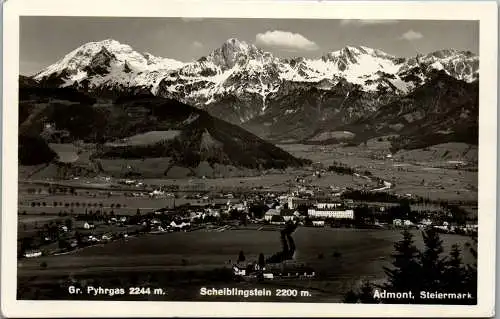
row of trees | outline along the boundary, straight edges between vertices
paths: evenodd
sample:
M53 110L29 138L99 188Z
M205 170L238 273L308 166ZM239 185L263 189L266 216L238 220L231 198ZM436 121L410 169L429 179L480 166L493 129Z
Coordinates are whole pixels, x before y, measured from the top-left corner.
M352 168L344 164L336 162L335 162L327 168L328 171L338 173L336 174L345 175L351 175L355 173L356 171Z
M69 202L62 203L64 202L53 201L52 203L44 201L34 201L30 203L31 207L45 207L49 205L51 205L54 207L104 207L104 205L101 201L101 203L74 202ZM116 203L113 203L109 204L110 209L111 208L124 208L128 205L124 204Z
M381 284L366 282L357 290L351 290L345 295L344 302L349 303L379 303L402 304L477 304L477 250L473 246L469 250L475 261L471 264L465 264L462 258L462 251L458 245L454 244L448 256L443 256L444 249L442 240L437 232L431 229L421 233L425 247L422 251L416 247L413 238L413 234L406 230L402 232L403 238L394 244L394 249L392 267L383 267L386 275L386 281ZM451 293L470 293L473 297L469 299L431 299L421 298L420 291ZM376 290L391 292L412 292L414 298L377 298ZM477 238L471 238L476 244Z
M398 202L402 199L399 196L385 192L377 192L358 190L350 190L352 191L347 191L342 194L341 199L349 199L357 201L383 202Z
M477 205L477 201L468 201L464 200L460 201L453 201L453 203L443 200L432 200L428 198L417 196L410 198L403 198L397 195L385 192L378 192L359 190L348 190L342 194L341 199L349 199L359 201L382 202L399 202L403 200L408 202L411 204L435 204L445 208L450 206L454 206Z

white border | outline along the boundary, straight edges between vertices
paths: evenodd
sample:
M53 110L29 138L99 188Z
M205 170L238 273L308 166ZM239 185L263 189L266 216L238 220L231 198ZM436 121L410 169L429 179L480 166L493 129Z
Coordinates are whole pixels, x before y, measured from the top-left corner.
M369 316L374 317L434 317L438 316L455 317L489 317L494 314L495 270L496 183L497 109L497 3L492 1L480 1L460 2L348 1L257 1L127 0L88 0L84 1L56 0L9 0L4 2L3 49L3 108L2 211L1 310L6 317L63 317L114 316L127 317L206 316L347 317ZM479 221L478 280L479 302L477 306L383 305L290 303L286 305L279 303L180 302L58 301L16 301L16 268L17 182L17 105L19 54L19 15L79 16L230 17L348 19L410 19L441 20L480 20L480 91L479 206L480 216Z

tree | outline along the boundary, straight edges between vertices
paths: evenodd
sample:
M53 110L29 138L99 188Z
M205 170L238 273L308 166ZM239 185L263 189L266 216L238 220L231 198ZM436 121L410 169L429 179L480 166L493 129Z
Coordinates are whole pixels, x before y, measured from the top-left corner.
M445 270L443 274L443 281L447 288L451 291L458 291L462 290L466 282L466 275L467 277L466 269L462 262L462 258L460 249L458 244L454 244L451 249L448 259L445 264Z
M465 286L466 290L472 293L474 299L470 300L470 304L477 304L477 250L473 247L477 247L477 237L472 237L473 241L475 245L469 249L470 254L473 256L474 260L473 264L466 266Z
M80 246L83 244L83 240L82 236L80 232L76 231L75 234L75 238L77 242L77 245Z
M244 260L246 259L244 254L242 250L241 252L240 250L238 258L238 263L246 261Z
M442 281L445 269L445 259L439 256L444 252L441 240L438 233L433 229L430 229L421 233L425 245L425 249L420 256L422 274L421 282L421 286L424 290L429 291L432 289L440 289L442 285Z
M394 244L395 251L392 255L394 260L392 264L393 268L384 267L384 271L388 278L386 283L381 285L381 288L391 291L399 292L408 291L413 291L415 295L420 291L421 269L419 262L419 251L414 244L413 235L407 230L402 231L403 239ZM410 300L402 299L395 300L390 300L394 303L408 303Z
M241 225L246 226L247 226L247 215L248 214L245 213L241 214L240 219L240 221Z
M447 207L449 211L452 216L452 220L457 223L461 225L463 225L466 223L468 216L467 211L466 211L462 208L456 205L448 205Z
M261 269L265 267L265 260L264 255L265 254L261 253L260 252L258 260L258 264Z
M373 219L373 215L371 209L367 207L369 206L363 205L364 206L359 206L354 208L354 215L355 221L357 225L361 225L364 224L365 220L365 218L369 218Z
M20 251L19 251L21 256L24 255L25 252L33 248L34 244L34 238L32 237L25 237L21 239L21 241L20 246L21 244Z
M62 238L61 237L58 241L58 247L61 249L67 249L69 246L68 241L66 239Z
M268 209L266 205L262 204L254 204L250 206L249 210L250 214L252 214L254 218L263 218L266 211Z
M358 295L359 301L362 303L367 303L369 304L378 303L381 301L378 299L374 298L374 288L373 284L368 281L367 281L363 283L363 284Z
M351 289L345 295L343 301L345 303L358 303L359 299L358 294Z
M372 283L368 281L364 281L358 291L352 290L352 289L347 292L344 297L344 303L363 303L372 304L379 303L382 301L379 299L374 297L374 291L375 287Z
M73 223L72 219L69 218L65 220L65 226L69 229L67 230L71 230L73 227Z

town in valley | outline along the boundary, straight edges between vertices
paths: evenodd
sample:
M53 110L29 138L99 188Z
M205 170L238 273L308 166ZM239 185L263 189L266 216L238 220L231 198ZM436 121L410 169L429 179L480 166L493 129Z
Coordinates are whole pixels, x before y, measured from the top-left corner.
M307 28L302 22L274 19L96 18L22 17L20 50L17 209L17 299L35 300L283 301L288 302L405 303L442 303L475 304L477 295L479 58L476 37L438 37L422 30L478 35L478 21L392 21L380 25L370 20L308 20ZM435 291L435 285L474 296L466 300L441 300L419 297L419 291ZM394 293L410 290L417 299L373 299L375 288ZM332 30L340 39L334 42L323 30ZM43 39L57 33L57 44ZM132 24L137 34L122 33ZM100 25L110 29L108 34L94 28ZM100 290L111 293L73 293ZM273 290L270 295L249 292ZM296 27L302 34L285 31Z

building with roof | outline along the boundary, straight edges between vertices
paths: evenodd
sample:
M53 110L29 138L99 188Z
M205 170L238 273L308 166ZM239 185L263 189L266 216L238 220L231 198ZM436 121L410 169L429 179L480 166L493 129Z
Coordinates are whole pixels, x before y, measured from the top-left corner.
M318 203L312 208L308 209L308 216L312 218L324 219L328 218L337 219L354 219L354 209L345 209L343 204L339 202L321 202L323 203Z
M264 215L264 219L267 221L272 221L270 220L274 217L272 216L281 216L281 212L279 210L273 209L269 209Z

